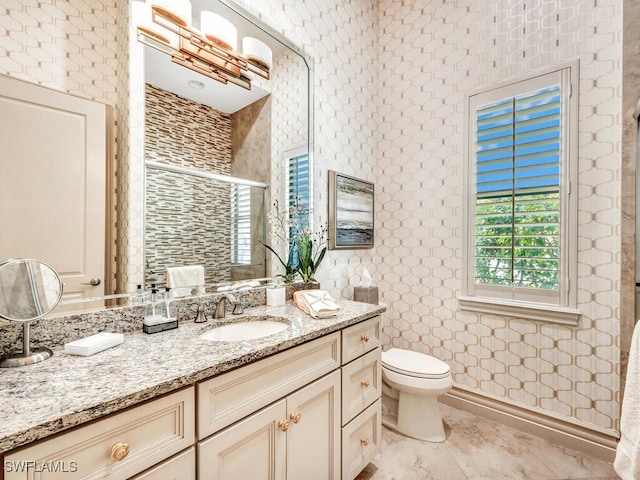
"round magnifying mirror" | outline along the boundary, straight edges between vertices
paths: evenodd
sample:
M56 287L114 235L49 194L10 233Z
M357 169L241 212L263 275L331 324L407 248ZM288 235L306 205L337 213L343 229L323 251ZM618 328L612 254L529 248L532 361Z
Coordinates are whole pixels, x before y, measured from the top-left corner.
M19 322L29 322L41 318L53 310L61 298L63 287L59 276L50 266L40 261L28 259L11 259L0 263L0 316L8 320Z
M39 362L50 357L52 353L49 349L43 348L36 350L30 350L30 322L42 318L54 309L62 296L63 285L57 273L48 265L40 261L29 259L10 259L0 263L0 317L15 322L23 323L23 352L5 358L0 360L0 367L15 367Z

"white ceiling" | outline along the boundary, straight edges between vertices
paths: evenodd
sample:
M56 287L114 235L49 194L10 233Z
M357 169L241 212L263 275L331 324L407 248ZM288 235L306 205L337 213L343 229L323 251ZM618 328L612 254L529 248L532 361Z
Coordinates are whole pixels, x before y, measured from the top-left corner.
M145 79L147 83L200 103L230 114L235 112L269 94L269 91L254 85L248 90L233 84L223 84L172 62L170 56L145 45ZM198 29L200 24L199 17L202 10L213 11L224 16L234 23L238 30L239 46L244 36L252 36L264 42L272 49L274 58L286 48L281 43L217 0L191 0L193 14L192 25ZM193 88L189 84L189 80L195 80L204 84L204 88L200 89ZM269 84L266 80L262 84Z

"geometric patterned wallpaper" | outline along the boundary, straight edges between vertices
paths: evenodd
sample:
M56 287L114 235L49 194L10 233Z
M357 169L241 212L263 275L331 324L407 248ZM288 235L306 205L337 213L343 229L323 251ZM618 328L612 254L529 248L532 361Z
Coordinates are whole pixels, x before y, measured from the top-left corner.
M433 354L451 365L455 386L615 435L619 405L620 235L620 167L621 118L620 109L622 5L617 1L544 2L539 0L468 2L380 2L380 62L394 67L380 69L380 156L378 176L380 210L376 270L385 301L390 303L385 331L389 344ZM575 58L580 59L579 114L578 231L578 308L583 314L577 328L461 311L455 298L461 293L463 208L463 110L465 93Z
M384 343L435 355L451 365L455 386L610 434L616 435L619 406L620 159L621 5L614 1L545 2L541 0L453 1L380 1L376 7L369 2L325 1L296 2L264 0L238 3L290 38L314 59L314 69L316 185L326 185L326 171L332 169L376 182L376 246L372 251L330 251L318 272L318 280L334 295L350 298L363 264L371 271L388 309L383 318ZM583 314L578 328L460 311L456 298L461 290L462 246L463 105L466 92L557 63L580 59L578 229L578 307ZM326 189L317 187L315 202L320 215L326 202Z
M451 365L455 386L614 435L617 428L620 384L620 245L622 2L612 0L557 2L538 0L349 1L345 0L237 0L239 4L283 34L313 59L315 216L326 220L328 169L376 182L376 246L372 250L328 251L316 278L335 296L351 298L363 265L371 271L388 309L383 318L384 343L434 354ZM580 59L578 226L578 307L583 314L578 328L459 311L456 298L461 290L462 240L462 117L464 96L467 92L556 63ZM4 37L0 50L0 72L114 105L128 101L129 72L122 71L124 50L117 42L126 41L127 28L114 22L125 17L121 2L66 0L26 7L15 2L0 5L0 28ZM119 117L118 128L138 128Z

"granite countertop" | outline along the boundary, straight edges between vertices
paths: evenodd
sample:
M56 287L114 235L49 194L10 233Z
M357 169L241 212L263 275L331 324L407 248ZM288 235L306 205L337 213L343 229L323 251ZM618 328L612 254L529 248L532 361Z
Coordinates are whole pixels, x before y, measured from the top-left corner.
M325 319L314 319L304 313L291 302L281 307L260 306L247 309L242 316L229 315L221 322L231 322L249 316L282 316L291 322L291 327L279 333L250 341L232 342L213 342L200 339L199 335L221 321L210 320L206 323L181 323L178 329L149 335L141 332L126 333L123 344L88 357L65 354L63 347L55 348L53 357L38 364L21 367L0 369L0 453L4 452L189 385L341 329L381 313L385 310L384 306L341 300L341 311L337 316Z

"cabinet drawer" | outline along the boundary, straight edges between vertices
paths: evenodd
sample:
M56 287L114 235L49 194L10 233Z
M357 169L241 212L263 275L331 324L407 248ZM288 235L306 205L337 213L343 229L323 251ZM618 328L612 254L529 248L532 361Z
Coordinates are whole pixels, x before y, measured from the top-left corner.
M371 350L381 346L380 335L380 317L377 316L373 318L351 326L342 330L342 363L343 365Z
M133 477L131 480L196 480L196 459L195 446L169 459L137 476Z
M377 454L380 450L381 444L381 400L379 399L342 429L342 480L351 480L355 478Z
M382 391L381 358L381 347L374 350L342 367L342 424L344 425L357 415L381 396Z
M198 384L198 438L201 440L240 419L281 398L327 373L340 367L340 332L331 334L224 374L212 378Z
M32 467L18 471L5 471L5 480L32 478L34 470L41 472L37 478L44 480L80 478L85 479L98 479L107 478L111 480L126 479L193 445L195 438L195 427L194 388L188 388L105 418L9 454L4 458L5 470L7 465L16 466L21 462ZM119 461L112 460L112 450L125 451L128 444L129 453Z

